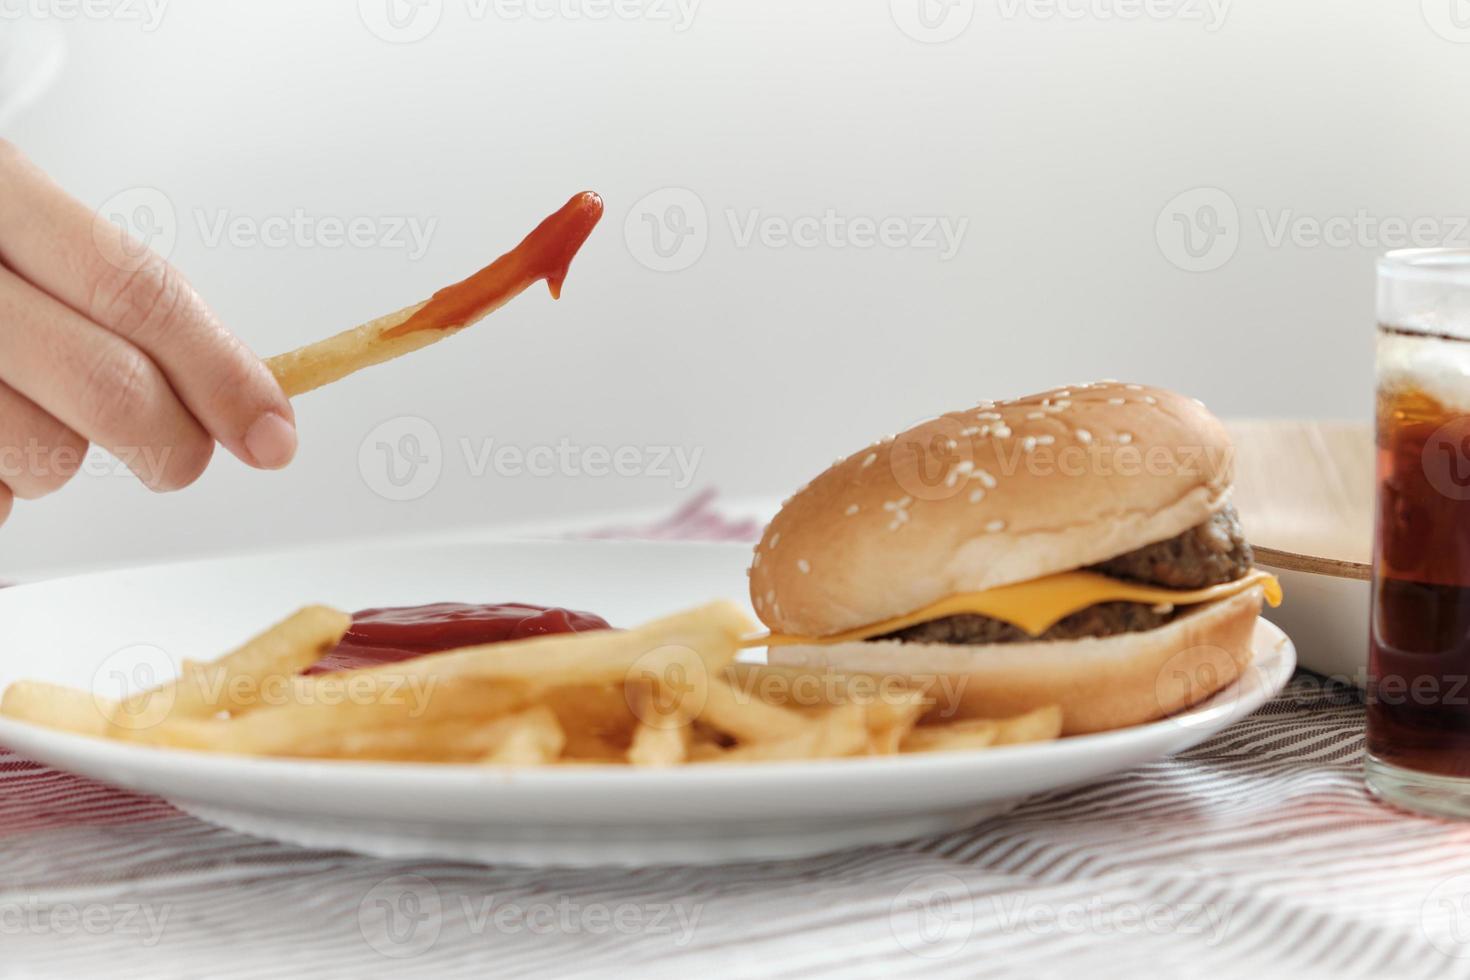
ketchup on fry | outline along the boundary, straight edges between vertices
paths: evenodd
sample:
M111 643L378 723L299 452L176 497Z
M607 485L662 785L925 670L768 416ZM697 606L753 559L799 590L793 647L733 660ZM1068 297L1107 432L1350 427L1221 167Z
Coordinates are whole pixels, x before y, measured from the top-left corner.
M545 219L516 247L467 279L441 289L405 321L383 332L380 339L396 338L419 330L460 328L498 307L538 280L546 279L553 299L558 298L571 262L603 214L604 206L599 195L589 191L576 194L559 210Z
M450 649L546 635L610 629L608 622L594 614L562 608L518 603L490 604L437 603L423 606L375 608L354 613L351 627L338 645L306 672L312 674L346 670L395 662Z

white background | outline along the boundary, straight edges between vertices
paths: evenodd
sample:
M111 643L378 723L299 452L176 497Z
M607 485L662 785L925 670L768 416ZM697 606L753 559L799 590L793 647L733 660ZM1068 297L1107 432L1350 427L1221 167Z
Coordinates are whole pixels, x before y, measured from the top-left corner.
M572 0L500 4L428 0L409 27L434 29L414 44L383 40L385 0L171 0L155 25L140 1L103 0L88 14L69 0L0 0L0 36L34 45L54 29L66 46L65 66L48 92L0 127L72 192L95 207L137 186L161 190L176 218L172 257L233 329L265 356L421 299L493 258L577 189L599 190L609 213L575 265L559 305L538 288L465 336L298 400L302 452L286 473L257 474L223 456L195 488L156 498L123 477L87 476L45 502L21 505L0 535L0 574L400 531L470 527L672 503L705 486L733 497L785 494L842 453L939 410L1105 375L1172 386L1203 398L1221 414L1367 418L1371 399L1372 257L1386 245L1373 221L1468 215L1470 9L1461 0L1379 3L1156 0L1136 18L1137 0L929 1L935 32L924 31L909 0L702 0L687 23L673 4L617 0L644 16L596 18ZM701 457L692 487L676 488L673 476L474 475L462 452L489 439L518 446L671 446ZM253 225L298 212L310 218L403 217L434 224L428 252L414 259L404 248L209 242L205 227L225 215ZM956 254L910 244L861 248L837 235L808 248L738 238L752 215L784 222L830 210L845 219L968 222ZM441 475L414 501L384 500L360 465L360 447L378 424L402 416L424 418L442 438ZM657 271L647 220L674 220L666 187L692 190L698 207L676 271ZM1183 223L1210 222L1200 205L1215 205L1216 247L1194 260L1182 248ZM1342 244L1312 243L1310 222L1367 216ZM1281 220L1306 231L1272 244ZM1447 219L1432 236L1467 235Z

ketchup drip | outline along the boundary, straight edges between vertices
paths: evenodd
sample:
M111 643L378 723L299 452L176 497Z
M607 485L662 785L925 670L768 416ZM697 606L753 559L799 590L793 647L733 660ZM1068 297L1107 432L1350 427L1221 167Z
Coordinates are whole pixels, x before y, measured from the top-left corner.
M342 642L305 673L316 674L385 664L452 649L546 635L610 629L610 625L598 615L557 607L547 607L518 603L490 604L437 603L423 606L374 608L357 612Z
M553 299L558 298L572 260L602 216L604 208L600 195L589 191L575 195L559 210L545 219L515 248L465 280L441 289L405 321L383 332L379 339L389 339L426 329L448 330L461 328L503 305L538 280L546 279Z

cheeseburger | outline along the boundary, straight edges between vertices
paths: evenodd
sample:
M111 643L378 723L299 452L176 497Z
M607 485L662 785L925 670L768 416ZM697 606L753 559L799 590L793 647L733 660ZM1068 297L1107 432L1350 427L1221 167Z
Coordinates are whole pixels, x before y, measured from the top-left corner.
M768 627L771 662L946 679L952 703L935 707L959 716L1004 717L1049 704L1062 706L1065 733L1095 732L1154 720L1203 700L1241 675L1251 662L1253 630L1264 599L1281 601L1275 578L1253 568L1252 553L1230 501L1233 452L1224 426L1196 400L1142 385L1101 382L976 407L930 420L839 461L788 500L763 533L749 573L753 608Z

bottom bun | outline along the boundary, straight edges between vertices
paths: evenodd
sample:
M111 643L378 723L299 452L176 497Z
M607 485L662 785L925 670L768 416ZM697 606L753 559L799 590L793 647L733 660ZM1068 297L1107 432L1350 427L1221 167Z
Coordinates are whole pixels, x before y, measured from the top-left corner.
M1227 599L1195 607L1163 627L1104 638L981 646L874 641L772 648L768 655L774 665L833 668L844 672L922 680L937 701L931 718L1007 718L1045 705L1059 705L1063 712L1063 734L1080 734L1120 728L1156 720L1197 704L1235 681L1252 662L1254 626L1262 605L1263 590L1258 587Z

